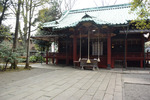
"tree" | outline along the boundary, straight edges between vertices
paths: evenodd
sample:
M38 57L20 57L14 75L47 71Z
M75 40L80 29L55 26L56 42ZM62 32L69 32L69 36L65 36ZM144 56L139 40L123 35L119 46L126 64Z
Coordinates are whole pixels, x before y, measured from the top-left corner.
M3 6L1 0L0 3L0 14L3 10Z
M1 55L0 61L5 62L6 63L4 69L3 67L3 71L5 71L7 67L7 65L10 61L11 63L14 62L15 58L16 58L16 54L12 52L12 49L10 43L6 42L2 42L0 45L1 49L0 50L0 57Z
M36 21L40 22L41 23L53 21L57 19L61 16L61 11L60 11L58 2L54 1L50 3L50 7L49 8L45 8L41 9L38 13L38 18L37 16Z
M111 2L106 0L101 0L101 4L102 6L106 6L111 5L109 3ZM113 4L116 4L117 0L112 0L114 1ZM94 1L96 5L97 5L95 1Z
M22 4L21 7L22 9L21 14L23 18L23 23L25 24L21 27L23 27L23 32L20 28L20 36L23 42L24 47L28 46L26 45L29 32L29 24L30 14L29 16L30 10L30 2L31 0L22 0ZM31 10L31 26L34 26L35 22L34 18L36 17L34 17L36 14L36 8L38 8L42 6L51 0L32 0Z
M19 18L20 20L19 16L20 18L20 12L21 0L18 0L18 7L16 15L16 24L15 31L15 35L13 43L13 52L16 53L17 49L18 37L19 23ZM14 61L11 66L14 70L15 69L17 68L17 60L14 60Z
M77 0L51 0L51 3L57 3L59 10L61 13L67 10L71 10L74 6Z
M12 44L11 46L12 42L11 44L12 41L2 41L4 42L0 43L0 48L1 46L0 51L0 61L5 62L5 64L4 68L2 68L4 72L7 68L7 64L10 63L14 63L15 61L20 62L24 59L20 58L21 53L19 52L22 52L23 49L21 48L17 48L17 52L13 52L12 49Z
M0 2L0 15L1 13L0 18L0 33L1 37L5 37L6 35L10 35L10 28L2 24L2 22L7 14L6 15L6 10L7 12L9 5L10 7L10 1L8 0L3 0L1 1ZM1 42L1 39L5 39L3 38L0 39Z
M64 7L65 7L64 10L71 10L75 4L77 0L62 0L62 3ZM63 4L63 3L64 3L65 4Z
M51 44L49 42L41 40L36 40L34 41L38 48L39 51L41 48L45 48L49 46ZM34 36L39 36L50 35L50 33L46 31L42 30L38 30L38 33Z
M32 26L34 22L32 22L32 19L34 15L35 8L36 8L43 5L48 2L50 1L48 0L30 0L30 2L28 2L29 6L29 29L27 43L27 51L26 64L25 68L28 69L30 69L29 62L29 52L30 40L31 26ZM27 15L26 17L28 17Z
M150 2L149 4L150 0L132 0L131 5L132 5L131 8L131 13L135 13L137 15L137 19L136 19L130 22L134 24L135 24L136 28L139 29L150 29L150 24L148 18L149 20L150 14Z
M16 24L18 29L17 30L17 34L19 31L20 37L22 40L23 45L26 50L27 48L27 63L26 65L28 66L29 65L28 63L29 51L28 49L30 40L31 26L33 26L35 21L34 20L34 16L36 15L35 11L36 13L36 8L37 8L44 5L46 3L50 1L51 0L20 0L21 2L19 6L21 6L20 13L21 17L22 15L24 25L22 27L20 23L18 23ZM16 15L17 18L17 9L19 8L16 8L16 4L19 4L19 1L11 0L10 0L12 5L11 7L13 8L11 8L12 12ZM16 42L15 42L17 38L15 38L14 44L18 43ZM29 68L27 67L25 67L25 68Z
M32 0L30 0L30 7L29 20L29 31L27 45L27 55L26 64L25 68L28 69L30 68L29 63L29 48L30 40L31 26L31 21L32 17L31 14L32 10L31 12L32 8Z
M57 19L61 16L61 13L58 2L55 0L54 1L50 3L50 7L48 8L41 9L38 13L38 16L36 20L37 21L41 23L53 21ZM39 48L40 47L45 48L49 46L50 44L51 43L40 40L35 40L35 44L37 44ZM36 35L34 36L38 36L49 35L52 34L48 32L43 30L39 29ZM42 24L39 24L39 28L40 26Z
M3 18L4 20L5 13L7 9L9 6L9 0L4 0L0 1L0 10L1 14L0 19L0 27L2 23Z
M26 43L28 31L28 21L29 23L28 18L29 20L28 15L30 9L29 8L29 0L23 0L22 3L21 8L22 6L22 10L21 14L23 17L24 26L23 29L23 33L20 28L20 36L23 42L24 47L26 47Z
M1 25L0 30L0 43L4 41L2 40L6 39L4 38L11 39L10 28L9 26Z

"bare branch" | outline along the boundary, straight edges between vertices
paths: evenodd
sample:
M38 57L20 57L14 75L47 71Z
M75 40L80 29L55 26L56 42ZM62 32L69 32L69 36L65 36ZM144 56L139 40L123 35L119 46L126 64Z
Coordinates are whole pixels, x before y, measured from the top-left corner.
M116 4L117 0L115 0L114 4Z
M105 1L106 5L109 5L109 0L108 2L106 2L108 1Z
M104 4L104 0L102 0L102 6L106 6Z
M77 0L74 0L72 4L71 10L73 8Z
M94 1L96 0L93 1L96 6L97 7L98 7L97 3Z
M10 6L9 8L13 13L14 14L16 15L16 11L14 11Z
M13 8L14 8L16 13L17 9L17 7L16 9L15 4L12 0L10 0L11 3Z

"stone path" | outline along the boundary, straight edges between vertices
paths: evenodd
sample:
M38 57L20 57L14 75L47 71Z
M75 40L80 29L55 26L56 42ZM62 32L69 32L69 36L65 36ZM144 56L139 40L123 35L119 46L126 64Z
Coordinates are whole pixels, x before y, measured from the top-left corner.
M124 72L122 71L110 70L101 70L97 71L85 70L80 70L69 67L65 67L51 66L37 64L32 66L35 68L29 71L21 72L4 73L0 73L0 84L3 80L3 84L0 85L0 100L123 100L125 95L124 94L124 81L125 77L122 73ZM5 81L9 79L11 80L15 80L13 81ZM34 67L39 67L37 68Z

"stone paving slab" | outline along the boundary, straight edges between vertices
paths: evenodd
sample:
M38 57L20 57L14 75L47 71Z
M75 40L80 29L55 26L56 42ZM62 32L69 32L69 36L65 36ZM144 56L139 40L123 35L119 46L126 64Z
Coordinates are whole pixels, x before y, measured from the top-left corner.
M43 66L36 64L33 70L27 71L8 73L1 73L0 75L0 79L3 81L0 81L0 100L123 100L124 94L125 93L129 90L130 85L125 84L129 78L131 79L129 80L136 81L133 79L137 79L139 82L137 75L136 77L135 73L130 77L131 71L130 73L122 74L125 72L121 71L121 72L117 70L98 70L94 71L90 70L83 70L75 69L71 67L48 66L48 65ZM141 76L145 78L144 82L150 82L145 80L150 78L147 76ZM124 92L124 88L128 89ZM136 74L140 75L137 71ZM31 76L29 76L25 74L29 74ZM10 80L16 80L14 81L8 81ZM128 75L126 76L123 75Z
M106 95L110 95L111 94L107 94L106 89L107 91L107 86L111 87L112 86L114 87L109 89L110 91L114 90L115 87L114 86L116 78L116 74L114 72L113 74L109 72L94 71L78 70L74 69L70 70L63 69L61 70L57 70L48 72L31 77L21 80L6 84L5 86L1 87L2 88L6 88L5 90L1 91L0 98L2 100L48 100L52 99L53 100L62 100L60 99L67 100L79 100L77 99L86 100L96 100L100 98L103 100L104 99L106 99ZM100 86L104 86L105 88L103 89L104 91L99 90L103 87ZM113 84L110 83L112 82ZM98 94L101 93L103 94Z
M39 68L34 68L31 70L18 71L14 72L0 72L0 81L1 79L0 83L0 87L9 83L13 83L19 80L30 78L32 75L32 77L35 76L49 72L54 71L56 70L54 69L47 69L41 68L43 69Z

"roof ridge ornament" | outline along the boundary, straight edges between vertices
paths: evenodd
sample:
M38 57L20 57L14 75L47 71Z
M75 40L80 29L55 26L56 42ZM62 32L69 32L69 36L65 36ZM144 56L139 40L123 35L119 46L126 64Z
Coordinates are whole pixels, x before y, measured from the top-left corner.
M59 24L59 23L56 19L55 24Z
M82 18L82 19L85 18L91 18L93 17L88 14L86 12L85 14Z

